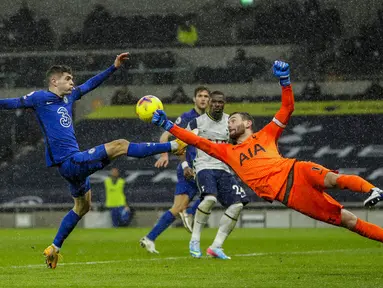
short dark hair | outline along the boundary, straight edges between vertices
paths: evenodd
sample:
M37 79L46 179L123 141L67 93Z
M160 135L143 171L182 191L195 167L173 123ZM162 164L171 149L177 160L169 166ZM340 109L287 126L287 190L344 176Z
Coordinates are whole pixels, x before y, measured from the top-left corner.
M211 91L210 96L215 95L222 95L224 99L226 98L224 93L218 90L216 90L212 92Z
M207 91L209 95L211 94L209 89L205 86L199 86L195 88L194 93L194 98L196 97L199 92L203 91Z
M72 74L72 70L70 66L64 65L53 65L47 70L46 75L46 80L48 84L49 80L49 79L52 75L57 74L61 74L65 73Z
M245 112L234 112L229 115L229 118L235 114L237 114L241 116L242 120L248 120L252 122L252 131L254 131L254 123L255 123L254 119L249 113Z

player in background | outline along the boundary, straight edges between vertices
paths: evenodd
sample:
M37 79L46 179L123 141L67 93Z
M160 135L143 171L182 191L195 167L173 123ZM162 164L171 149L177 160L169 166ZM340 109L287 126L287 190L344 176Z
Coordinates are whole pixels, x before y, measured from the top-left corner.
M71 194L74 200L74 207L63 219L52 245L48 246L44 251L47 266L52 269L56 268L60 249L64 241L72 231L83 216L91 209L91 191L89 176L95 172L102 169L117 157L128 155L127 156L140 158L171 151L178 151L184 149L186 145L177 140L166 143L132 143L122 138L81 152L75 135L72 119L72 106L77 100L100 85L122 65L129 57L129 53L123 53L116 56L113 66L95 76L79 86L75 87L71 68L64 65L54 65L46 72L46 79L49 84L48 90L41 90L32 92L25 96L18 98L0 99L0 109L12 109L29 108L33 109L41 128L45 140L46 162L48 167L56 167L62 177L68 181Z
M197 154L194 161L194 168L196 172L196 180L202 200L198 207L194 220L194 225L189 248L191 256L199 259L202 255L200 248L201 231L207 222L213 208L218 200L226 209L220 221L218 231L214 241L211 246L207 249L207 255L215 258L226 259L231 259L223 251L222 247L224 242L234 228L241 212L243 208L249 201L245 192L231 172L229 167L221 161L208 155L204 151L197 149ZM229 131L227 126L229 115L224 113L225 97L223 93L219 91L213 91L210 96L208 111L204 114L191 121L188 125L188 130L193 130L198 131L198 135L215 143L229 143Z
M183 158L177 167L177 181L173 205L170 209L163 214L149 233L140 240L140 245L151 253L159 253L155 248L155 241L159 235L169 227L175 220L178 214L181 218L185 227L191 232L192 228L192 220L196 210L200 202L198 199L193 206L187 209L187 207L198 192L198 190L194 178L194 173L192 166L196 151L194 146L188 146L184 155L179 158ZM184 113L179 117L177 118L176 123L181 127L186 128L189 122L204 113L207 107L210 94L209 89L203 86L200 86L195 89L193 99L195 106L189 111ZM163 153L155 164L156 168L167 167L169 161L167 153ZM160 142L167 142L171 134L168 132L164 132L160 138Z
M290 69L287 63L280 61L275 61L273 67L273 73L279 80L282 87L282 104L272 121L255 134L252 127L254 120L248 113L240 112L232 113L229 118L228 126L231 139L235 141L236 145L214 143L177 126L167 119L165 113L159 109L153 116L152 122L168 131L181 140L202 150L214 157L228 164L247 185L260 197L270 202L276 200L297 211L314 219L334 225L344 227L364 237L378 241L383 242L383 229L377 225L364 221L346 209L323 190L330 188L347 189L364 194L371 193L370 197L365 202L365 206L374 206L383 196L383 191L376 187L359 176L353 175L338 174L322 166L312 162L297 161L296 159L284 158L278 153L277 141L287 124L294 109L294 98L290 81Z

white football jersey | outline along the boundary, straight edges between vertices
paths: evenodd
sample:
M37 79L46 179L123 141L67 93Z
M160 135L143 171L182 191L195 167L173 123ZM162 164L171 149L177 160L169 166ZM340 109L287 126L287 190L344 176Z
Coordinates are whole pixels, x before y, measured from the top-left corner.
M191 130L198 129L198 136L205 138L217 143L227 143L229 139L228 121L229 115L224 113L222 118L220 121L216 121L211 118L206 113L189 122L187 129ZM211 169L215 169L224 170L231 173L230 168L225 164L219 160L196 148L197 152L194 162L194 168L197 174L200 170Z

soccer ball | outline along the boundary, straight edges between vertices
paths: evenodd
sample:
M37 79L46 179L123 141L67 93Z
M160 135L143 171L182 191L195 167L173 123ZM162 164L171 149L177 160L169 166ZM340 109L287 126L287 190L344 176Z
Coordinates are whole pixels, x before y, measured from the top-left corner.
M136 106L136 113L139 119L145 122L151 122L154 113L157 109L162 110L163 110L163 105L160 99L155 96L151 95L147 95L139 99Z

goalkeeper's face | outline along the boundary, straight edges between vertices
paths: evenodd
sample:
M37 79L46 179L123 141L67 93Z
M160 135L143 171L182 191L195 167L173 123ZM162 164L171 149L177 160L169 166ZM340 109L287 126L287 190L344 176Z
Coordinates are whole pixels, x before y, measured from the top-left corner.
M231 139L235 140L239 138L240 136L244 134L246 130L245 121L243 121L241 116L238 114L233 114L229 119L228 123L229 135Z
M57 89L59 96L62 96L71 94L74 87L73 76L70 74L66 72L65 72L60 75L60 74L57 75L55 81L55 85Z

